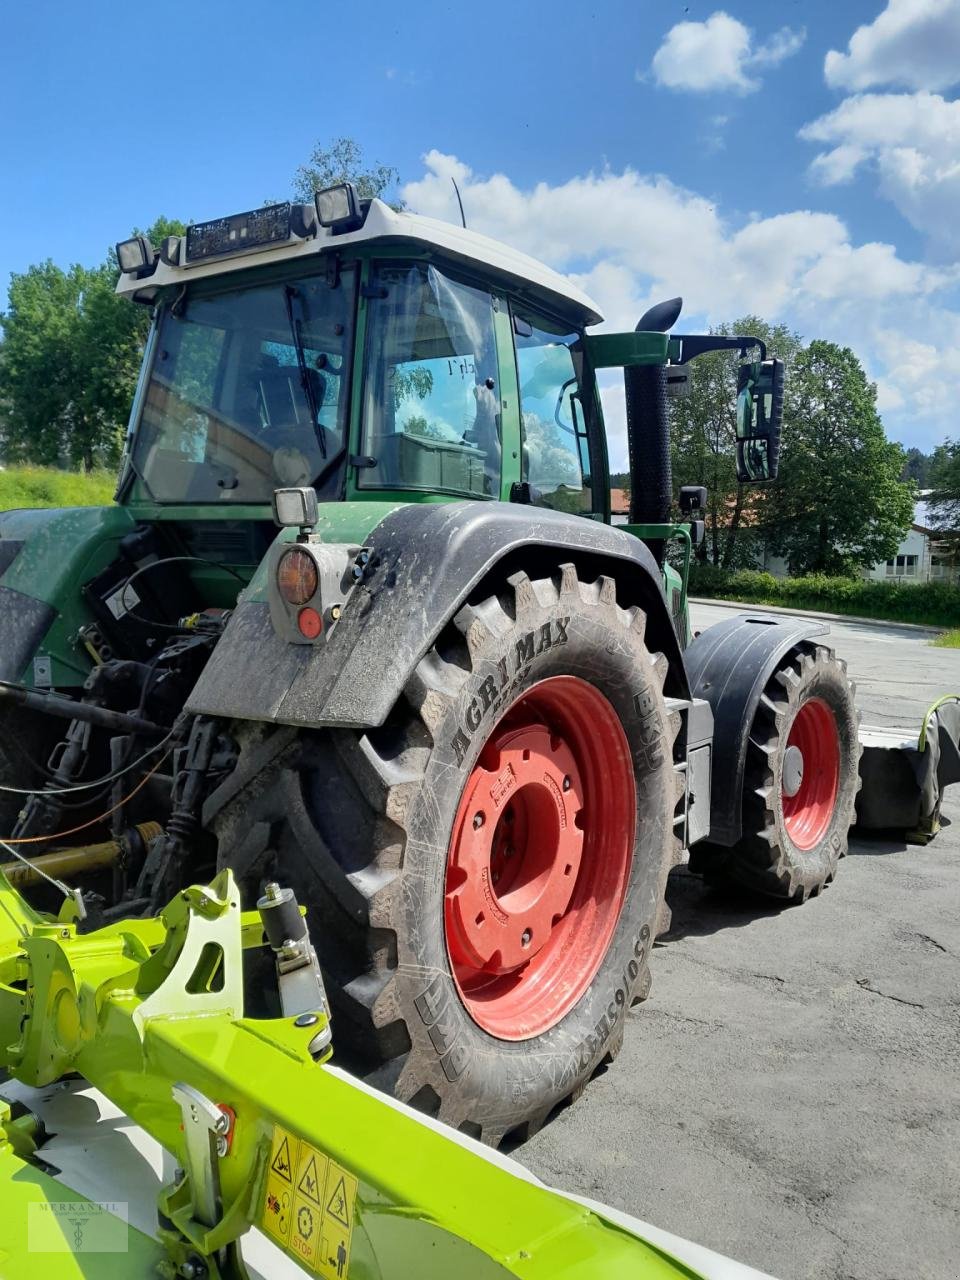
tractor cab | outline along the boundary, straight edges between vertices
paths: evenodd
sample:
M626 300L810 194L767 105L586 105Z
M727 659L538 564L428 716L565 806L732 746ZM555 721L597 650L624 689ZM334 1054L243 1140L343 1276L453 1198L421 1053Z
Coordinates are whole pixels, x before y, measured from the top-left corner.
M269 506L278 487L312 486L321 503L345 500L519 500L603 519L608 517L607 459L594 384L585 360L584 327L601 317L592 301L551 270L482 236L370 202L359 203L349 183L318 195L314 207L287 204L194 226L155 249L140 237L119 246L120 292L155 307L155 318L133 413L118 497L136 507L193 507L201 519Z

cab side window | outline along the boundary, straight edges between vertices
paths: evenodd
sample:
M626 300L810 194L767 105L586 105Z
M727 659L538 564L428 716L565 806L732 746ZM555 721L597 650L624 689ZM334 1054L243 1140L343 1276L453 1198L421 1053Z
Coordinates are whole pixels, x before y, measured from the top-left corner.
M381 265L376 274L376 294L370 305L362 447L366 461L357 481L362 488L409 489L446 492L474 497L499 497L501 455L497 357L491 294L452 278L431 264Z
M514 307L513 318L521 405L522 479L530 485L533 504L586 515L603 509L594 499L584 406L580 394L581 351L580 335L555 322Z

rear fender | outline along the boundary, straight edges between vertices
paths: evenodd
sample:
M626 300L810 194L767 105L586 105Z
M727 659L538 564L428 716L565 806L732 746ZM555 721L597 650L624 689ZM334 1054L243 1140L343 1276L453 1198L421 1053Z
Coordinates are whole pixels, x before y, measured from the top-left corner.
M64 687L83 685L91 665L90 657L77 645L77 630L93 619L81 595L81 585L116 559L119 541L135 527L132 515L122 507L11 510L0 515L0 680Z
M383 724L416 666L460 607L488 578L502 581L507 573L523 565L531 574L569 559L588 570L615 576L622 604L640 604L647 613L648 645L665 653L670 663L667 692L682 698L688 694L682 656L663 595L660 571L649 551L639 540L598 522L545 509L499 503L457 502L441 504L410 504L395 509L364 540L370 556L364 579L348 594L339 621L313 645L291 644L276 634L267 602L250 598L240 604L186 704L191 713L303 726L369 727Z
M742 795L749 733L765 684L788 651L799 641L829 633L826 623L808 619L747 613L721 622L702 632L687 648L685 658L693 696L705 699L713 709L714 723L709 841L728 847L737 843L742 834Z

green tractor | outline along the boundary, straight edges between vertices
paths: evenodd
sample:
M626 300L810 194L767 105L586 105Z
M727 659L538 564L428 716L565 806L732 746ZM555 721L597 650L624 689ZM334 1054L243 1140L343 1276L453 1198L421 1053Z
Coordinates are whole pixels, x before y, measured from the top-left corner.
M702 528L703 490L685 489L673 520L667 406L697 354L725 346L742 354L737 412L740 480L758 483L776 476L784 370L753 337L671 336L680 300L651 309L632 333L590 335L601 314L587 296L551 270L480 235L362 200L344 183L303 204L283 204L194 226L156 248L141 237L119 245L120 293L154 312L114 504L102 509L6 512L0 519L0 830L12 861L3 870L44 911L69 889L88 929L155 914L184 887L229 867L247 902L278 881L304 902L331 1003L338 1060L358 1077L487 1143L527 1135L619 1050L628 1009L648 994L650 947L665 925L665 878L690 847L703 875L786 900L803 900L832 880L854 815L860 753L852 686L815 619L740 616L691 638L685 569ZM611 526L608 460L597 371L624 368L632 489L629 525ZM253 969L246 977L269 1007L274 985ZM680 573L665 558L671 541L684 553Z

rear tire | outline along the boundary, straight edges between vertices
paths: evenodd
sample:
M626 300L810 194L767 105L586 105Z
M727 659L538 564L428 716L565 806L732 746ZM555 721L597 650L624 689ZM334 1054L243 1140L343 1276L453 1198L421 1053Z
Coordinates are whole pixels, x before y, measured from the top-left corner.
M697 861L710 881L732 883L774 898L803 902L833 880L839 859L845 853L859 785L858 717L854 701L855 687L846 675L846 665L829 648L802 641L788 653L766 683L750 732L744 782L742 839L729 850L713 846L705 855L698 850Z
M378 1086L487 1142L526 1136L619 1050L626 1010L649 989L647 963L673 845L674 777L670 746L680 721L667 713L662 691L668 660L646 651L643 612L618 607L612 579L583 584L570 564L537 582L517 573L500 593L463 609L416 668L386 725L379 729L298 734L248 727L237 774L250 776L220 809L213 795L206 813L219 837L222 860L250 879L274 874L303 896L333 1006L337 1059ZM480 915L499 940L489 946ZM538 977L519 997L528 972Z

